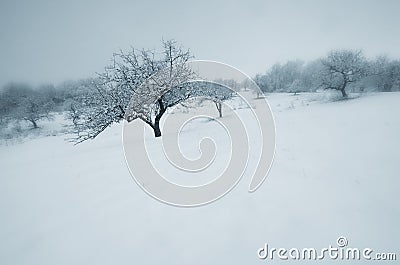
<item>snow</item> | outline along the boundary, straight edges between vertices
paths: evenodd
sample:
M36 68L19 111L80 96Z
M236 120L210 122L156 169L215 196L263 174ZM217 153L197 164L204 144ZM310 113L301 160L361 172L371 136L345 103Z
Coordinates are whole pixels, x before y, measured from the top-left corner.
M131 178L124 159L121 137L122 125L114 125L96 139L75 146L65 140L65 135L56 134L8 145L0 145L0 264L260 264L264 262L257 258L257 250L266 243L274 247L297 248L310 247L321 248L335 245L338 236L346 236L351 247L370 247L377 251L397 252L400 244L399 171L400 93L380 93L342 101L328 101L318 94L272 94L267 96L275 115L277 144L275 160L266 181L255 193L248 193L249 176L245 177L228 195L210 205L194 208L179 208L163 204L144 193ZM186 128L218 136L223 144L225 138L212 123L197 121ZM189 158L196 158L198 136L189 144L190 138L182 138L182 149ZM219 114L211 103L208 111ZM256 107L260 100L252 99L250 103ZM324 260L323 264L333 264L339 261ZM307 261L292 261L293 264L310 263ZM231 114L227 111L222 119L228 119ZM147 138L150 149L154 139ZM280 262L290 264L290 260Z

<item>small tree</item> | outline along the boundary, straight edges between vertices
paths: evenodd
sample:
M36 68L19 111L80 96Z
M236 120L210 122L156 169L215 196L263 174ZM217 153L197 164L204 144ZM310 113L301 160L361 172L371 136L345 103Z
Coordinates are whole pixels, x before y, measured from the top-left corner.
M207 92L206 96L210 97L211 99L214 103L217 109L220 118L224 117L223 116L223 101L227 100L233 97L233 91L229 88L215 84L216 85L211 85L211 90Z
M51 119L52 117L51 112L53 108L54 104L51 100L47 95L46 91L35 90L28 86L23 84L13 83L6 85L2 93L1 97L4 105L2 107L3 116L5 120L21 120L26 121L31 123L34 129L38 128L38 121L44 119Z
M233 97L236 93L231 87L221 83L217 82L203 81L193 81L182 84L172 90L167 92L164 96L164 100L171 106L181 103L181 102L190 98L200 98L202 103L205 100L211 100L215 105L217 109L220 119L223 115L223 101L227 100Z
M50 120L53 119L53 115L50 113L53 107L52 102L47 101L47 99L38 93L33 93L33 94L22 99L19 106L16 110L15 117L21 120L27 121L31 123L34 129L40 128L37 124L39 120L46 119Z
M212 96L213 93L217 93L215 94L219 95L212 100L218 112L220 118L224 117L223 116L223 101L229 99L233 96L233 92L232 90L236 91L240 90L240 84L236 81L233 79L225 79L219 78L212 81L216 84L215 85L211 85L212 89L206 92L205 95L208 96ZM215 91L211 90L215 88Z
M268 79L267 75L264 75L258 74L254 77L254 81L258 87L254 86L253 87L253 92L256 93L258 99L261 95L263 95L263 93L267 92L269 88Z
M366 71L366 61L361 51L343 50L336 50L330 52L327 57L321 60L323 67L321 74L321 86L325 89L332 89L337 90L341 92L343 97L347 97L346 89L348 85L357 81L361 79L365 75Z

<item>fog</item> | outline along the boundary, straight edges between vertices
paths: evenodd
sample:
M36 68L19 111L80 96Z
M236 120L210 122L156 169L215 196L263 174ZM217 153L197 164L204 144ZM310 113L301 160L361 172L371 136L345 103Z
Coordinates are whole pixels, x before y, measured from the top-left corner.
M275 62L296 59L310 60L322 56L328 51L335 48L361 48L367 56L372 57L383 54L400 58L400 30L399 1L326 1L236 1L204 1L193 3L186 1L87 1L21 1L2 0L0 4L0 36L1 40L0 59L0 86L12 81L25 82L36 85L43 83L57 83L70 79L77 79L91 76L100 71L108 64L113 52L133 46L137 48L160 48L161 40L172 38L191 50L197 59L215 60L230 64L251 75L264 71Z

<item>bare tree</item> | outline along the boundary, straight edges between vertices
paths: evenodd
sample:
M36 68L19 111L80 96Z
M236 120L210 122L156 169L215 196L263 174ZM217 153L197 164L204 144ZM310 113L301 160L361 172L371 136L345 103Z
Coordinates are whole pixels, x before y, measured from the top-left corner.
M387 92L394 91L399 88L400 82L400 61L391 60L386 56L380 56L370 63L369 70L370 80L369 80L378 91Z
M159 123L168 106L160 96L173 87L189 79L192 73L185 63L192 57L189 51L182 48L174 41L163 41L163 50L161 54L153 50L136 50L132 48L128 53L122 52L114 54L112 64L104 69L106 70L97 76L99 77L86 80L82 85L86 87L85 91L91 91L79 99L79 106L71 113L75 120L75 125L73 131L77 134L76 141L80 142L94 138L113 123L117 123L126 118L130 121L139 118L152 127L156 137L161 136ZM145 104L146 99L152 101L157 100L155 104Z
M269 90L269 86L268 79L267 75L264 75L258 74L254 77L254 81L258 87L254 86L253 87L253 92L256 93L258 99L259 98L260 98L262 94L268 91Z
M327 57L321 60L323 67L321 74L321 86L325 89L332 89L337 90L341 92L343 97L347 97L346 89L348 85L357 81L361 79L365 75L366 71L366 61L361 51L359 50L354 51L352 50L334 50L329 53Z
M215 91L211 90L205 93L204 92L205 96L212 96L213 93L216 93L218 96L214 98L213 102L215 105L218 112L220 118L224 117L223 116L223 101L232 98L233 94L234 94L233 91L237 91L240 90L240 85L236 80L232 79L225 79L219 78L212 81L216 83L215 85L211 85L212 89L215 89Z
M155 137L161 137L160 121L168 108L180 103L185 100L194 97L207 97L214 101L225 100L224 88L219 92L214 90L221 87L214 85L210 86L208 82L191 82L196 75L187 63L192 56L189 51L182 48L174 41L163 41L163 52L159 54L152 50L144 50L138 51L134 49L127 53L121 52L114 55L112 65L106 68L104 73L100 74L97 78L87 80L84 85L90 93L81 97L79 107L71 110L75 125L73 130L77 135L75 141L80 142L97 137L100 133L113 123L117 123L124 119L130 122L139 118L153 129Z
M400 89L400 60L394 60L390 62L387 68L387 72L388 81L387 86L386 86L384 91L399 91Z
M22 99L19 106L16 110L15 117L19 119L27 121L31 123L34 129L40 128L37 124L39 120L46 119L51 120L54 116L50 114L53 107L52 103L46 100L46 98L39 94L35 93L31 95Z
M44 119L52 119L51 111L54 109L54 103L50 98L47 90L33 90L29 85L15 83L11 83L6 85L1 94L2 102L2 112L3 120L9 121L12 120L20 120L30 122L34 129L39 128L38 121Z
M214 103L217 109L220 118L224 117L223 116L223 101L227 100L233 97L236 92L233 92L230 88L223 86L222 86L215 84L216 85L211 85L211 90L204 96L208 97L212 98L211 99Z

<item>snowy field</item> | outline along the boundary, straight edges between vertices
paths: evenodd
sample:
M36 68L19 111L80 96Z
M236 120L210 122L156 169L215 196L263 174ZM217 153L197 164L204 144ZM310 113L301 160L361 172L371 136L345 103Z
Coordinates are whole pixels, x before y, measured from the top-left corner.
M114 125L94 140L75 146L65 140L66 136L53 133L49 135L0 146L0 264L226 264L261 264L271 262L258 259L256 251L267 243L272 247L297 248L313 247L321 249L335 244L338 236L346 236L351 247L363 248L368 247L381 252L396 252L399 260L400 234L399 178L400 166L400 93L369 94L358 98L342 101L332 101L318 94L272 94L267 97L274 113L276 125L277 147L274 163L266 181L255 193L247 193L249 180L247 176L226 196L210 205L194 208L177 208L160 203L143 192L132 179L125 162L121 141L122 125ZM192 129L198 132L212 132L213 127L203 123ZM346 264L395 264L395 262L351 261ZM282 264L310 264L310 261L275 261ZM321 264L337 264L342 262L325 259ZM262 101L253 98L250 103L255 107ZM217 115L215 107L210 104L209 111ZM222 119L230 119L227 111Z

